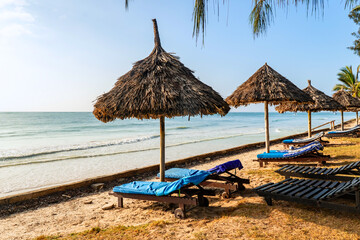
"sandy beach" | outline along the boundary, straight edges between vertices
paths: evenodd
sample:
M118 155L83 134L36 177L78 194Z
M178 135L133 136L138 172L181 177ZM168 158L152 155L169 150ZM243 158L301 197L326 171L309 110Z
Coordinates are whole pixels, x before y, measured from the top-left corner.
M102 210L102 206L106 204L112 203L116 204L116 198L108 195L108 191L104 192L91 194L87 196L75 198L61 203L40 207L38 209L11 215L0 219L0 225L2 232L0 239L27 239L34 238L41 235L63 235L86 230L96 227L106 228L110 226L121 225L129 226L143 224L158 220L169 221L176 221L172 212L173 209L168 209L165 204L147 202L143 201L127 199L124 201L125 209L116 208L109 210ZM247 190L229 200L219 201L219 197L210 198L212 207L208 209L196 208L188 213L188 218L183 222L190 222L196 219L201 219L216 218L233 206L235 206L246 199L260 203L262 203L262 199L254 194ZM251 184L246 188L252 188L268 181L267 176L259 177L255 177L245 174L249 171L253 171L259 169L257 162L253 162L257 154L263 152L263 148L238 155L223 158L203 164L192 166L192 168L201 169L208 169L214 166L230 160L240 159L244 167L242 171L237 171L238 175L242 177L251 179ZM188 224L184 224L185 230L183 232L185 239L192 231L192 226L185 227ZM152 177L144 180L156 180ZM273 148L279 148L282 146L278 145ZM84 203L91 200L91 204Z
M166 204L127 199L124 200L124 208L115 208L108 210L101 210L105 204L116 204L117 200L115 197L108 195L109 191L101 191L97 193L92 193L55 204L47 204L36 209L13 214L0 219L0 225L2 232L0 239L49 239L38 236L65 236L73 233L119 226L124 226L123 230L117 232L124 234L134 228L137 233L127 238L126 235L119 235L118 239L179 239L264 239L268 238L289 239L327 239L327 234L333 235L333 239L357 239L360 235L360 220L352 214L313 208L278 200L272 207L267 206L264 200L249 189L271 181L277 181L283 179L273 171L280 165L270 164L263 168L259 168L259 164L253 161L258 153L264 152L262 148L240 154L198 164L191 166L191 168L202 169L208 169L214 166L233 159L240 159L245 169L237 171L237 175L251 180L246 190L235 194L231 199L222 199L218 196L209 197L211 207L205 208L197 207L187 213L187 218L182 220L176 219L173 214L174 208ZM347 162L351 157L342 156L340 160L329 164L337 166ZM282 145L274 145L271 149L283 149ZM143 179L156 181L154 177ZM96 235L90 239L98 239ZM74 239L89 239L87 238L70 238ZM342 143L340 140L335 143Z

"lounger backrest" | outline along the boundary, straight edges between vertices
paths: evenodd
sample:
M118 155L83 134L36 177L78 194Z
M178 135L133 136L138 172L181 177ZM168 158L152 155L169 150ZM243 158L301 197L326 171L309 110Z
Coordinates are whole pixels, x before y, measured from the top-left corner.
M205 178L211 174L210 172L206 171L199 170L198 174L182 178L181 178L178 180L170 183L156 190L156 192L155 192L157 196L164 196L168 195L173 192L176 191L180 190L182 187L190 184L197 185L203 181L205 180Z
M219 165L215 166L215 167L208 170L206 170L212 173L220 174L225 172L231 170L238 168L240 171L243 167L239 159L235 160L229 161Z
M313 144L309 144L305 146L294 150L290 150L286 153L285 153L283 157L295 157L306 154L311 152L318 151L323 149L323 146L318 142L314 142Z
M328 199L343 195L343 194L351 192L355 190L359 190L360 186L360 178L356 178L350 181L346 182L345 182L339 185L320 198L321 199Z

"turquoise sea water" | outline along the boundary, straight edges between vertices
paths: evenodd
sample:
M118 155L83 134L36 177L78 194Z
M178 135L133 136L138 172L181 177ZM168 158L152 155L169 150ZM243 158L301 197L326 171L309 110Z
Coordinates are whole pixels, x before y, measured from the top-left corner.
M159 120L118 120L106 124L99 121L90 113L80 113L0 113L0 197L17 193L71 182L97 176L106 175L159 163ZM264 113L230 113L224 117L216 115L191 118L189 122L187 117L179 117L172 119L166 119L166 161L170 161L199 154L225 149L253 142L264 141ZM287 114L270 113L270 135L271 139L307 131L307 113ZM340 114L322 112L313 114L313 127L333 119L340 124ZM345 113L345 121L355 117L355 113Z

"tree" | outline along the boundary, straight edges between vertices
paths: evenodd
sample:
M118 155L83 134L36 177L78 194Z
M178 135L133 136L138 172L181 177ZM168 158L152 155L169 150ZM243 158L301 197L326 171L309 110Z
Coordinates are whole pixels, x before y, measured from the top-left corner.
M297 6L301 4L306 6L309 12L315 15L324 10L324 6L325 0L251 0L253 4L253 8L250 14L249 19L252 26L253 32L253 36L257 37L262 34L266 33L266 31L270 26L274 19L275 15L274 8L286 8L291 5ZM193 30L193 34L197 39L201 32L204 40L204 36L206 27L206 19L208 14L209 4L212 3L219 9L219 6L221 2L224 4L230 0L194 0L193 19L194 23ZM344 2L345 8L352 8L360 2L360 0L345 0ZM128 8L129 4L129 0L125 0L125 8ZM343 3L343 0L339 1Z
M349 92L355 97L360 97L360 84L358 76L359 78L360 64L357 68L357 71L355 76L352 69L352 66L344 66L346 67L340 69L340 72L336 75L338 75L338 80L343 83L341 84L336 84L333 90L336 91L343 89Z
M348 47L350 49L354 51L354 53L360 56L360 27L357 32L353 32L352 35L356 37L358 39L355 39L352 46ZM349 14L349 18L353 20L355 24L360 25L360 6L356 6Z

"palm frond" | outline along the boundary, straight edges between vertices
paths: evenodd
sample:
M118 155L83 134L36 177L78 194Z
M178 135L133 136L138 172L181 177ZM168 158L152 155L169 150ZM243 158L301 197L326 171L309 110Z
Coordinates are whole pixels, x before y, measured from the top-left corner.
M205 30L206 26L206 19L208 8L208 0L195 0L195 2L193 14L193 19L194 23L193 30L193 36L196 36L196 42L198 39L198 35L199 37L200 32L202 32L202 36L203 42L204 43Z
M349 87L343 84L336 84L333 89L333 91L336 91L344 89L345 90L349 90Z
M253 32L253 36L256 37L260 35L265 33L267 28L269 27L274 18L274 13L273 15L272 7L268 2L267 0L254 0L254 7L250 14L249 19L250 23L252 24Z

